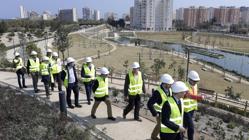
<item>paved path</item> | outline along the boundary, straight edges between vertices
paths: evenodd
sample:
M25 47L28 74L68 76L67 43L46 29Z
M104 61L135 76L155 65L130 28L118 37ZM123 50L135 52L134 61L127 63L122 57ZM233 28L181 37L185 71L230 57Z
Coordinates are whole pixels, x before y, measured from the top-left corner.
M107 120L106 118L107 116L106 105L103 103L100 105L97 111L96 115L99 119L91 119L89 115L90 115L92 105L86 105L86 97L81 90L80 97L80 104L84 107L80 108L72 109L68 109L68 111L78 116L83 120L81 121L86 121L96 126L99 130L104 131L107 135L116 140L144 140L149 138L155 124L152 122L146 119L142 118L143 122L139 122L135 121L132 120L133 116L132 112L127 115L127 119L125 121L122 117L121 118L123 109L120 108L115 106L112 106L113 111L113 115L118 118L115 122ZM0 81L7 83L14 86L18 86L16 78L16 74L11 72L0 72L1 78L0 76ZM54 91L50 98L50 101L54 102L58 102L58 92ZM32 83L31 85L32 80L29 76L26 81L28 87L25 91L32 91ZM39 79L39 88L42 90L38 95L44 98L45 98L45 94L43 85L42 84Z

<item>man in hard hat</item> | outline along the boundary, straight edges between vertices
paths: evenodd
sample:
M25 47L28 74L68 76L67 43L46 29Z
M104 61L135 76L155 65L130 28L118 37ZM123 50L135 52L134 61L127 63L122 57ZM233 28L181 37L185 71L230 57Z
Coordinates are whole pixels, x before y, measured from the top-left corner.
M184 82L178 81L172 85L172 96L167 98L167 99L163 105L161 115L161 125L160 136L161 140L179 140L183 139L182 134L183 133L185 132L185 128L183 126L183 116L184 110L183 99L182 99L187 91L188 91L188 87L186 86Z
M37 53L36 51L32 51L30 55L30 57L27 63L27 70L28 76L30 73L32 78L33 84L33 85L35 93L38 93L39 91L38 87L37 89L39 75L40 69L39 70L40 64L40 62L38 56L37 58Z
M51 76L50 71L51 66L49 62L49 58L46 56L44 56L40 65L40 73L42 78L42 82L44 83L46 95L48 99L50 94L49 88L50 82L50 74Z
M25 78L24 73L25 75L25 70L22 58L21 58L19 53L17 51L15 54L15 58L13 59L13 63L14 67L16 70L17 77L18 81L19 88L27 88L25 84ZM22 78L22 84L21 81L21 76Z
M53 76L54 82L54 83L51 83L52 92L54 89L55 85L55 80L58 84L58 90L61 91L62 91L62 83L61 76L62 66L62 62L58 56L58 53L57 52L53 52L52 55L51 68L51 72Z
M51 49L47 49L47 54L46 55L49 59L50 64L52 60L52 50Z
M198 88L197 84L200 80L199 74L195 71L190 71L188 74L188 80L186 83L187 88L188 86L189 92L185 95L184 100L184 126L187 130L188 140L193 140L194 138L194 127L193 118L192 120L195 110L197 110L197 105L198 105L197 101L200 100L202 100L206 97L204 96L198 96Z
M97 119L96 118L95 114L98 107L101 102L104 101L107 106L108 119L114 121L117 119L113 117L112 114L111 102L108 95L108 77L109 71L106 67L102 67L100 70L100 74L93 83L93 87L92 87L94 94L94 99L95 99L91 112L91 116L93 119Z
M79 107L78 108L82 107L79 103L79 91L78 80L75 65L75 59L71 57L70 57L68 58L67 59L67 64L64 70L62 71L61 76L61 77L64 82L64 86L66 87L67 95L66 95L68 107L72 109L74 108L74 107L71 102L71 94L72 90L73 90L75 97L75 107Z
M134 62L131 66L132 70L130 70L126 76L125 80L124 89L124 95L126 102L128 98L128 104L124 110L123 113L123 118L125 119L127 114L132 110L135 105L134 116L134 120L142 122L140 121L142 121L139 117L140 104L141 100L141 94L146 92L143 78L142 74L139 70L140 66L138 62Z
M156 125L151 135L151 139L154 140L159 140L158 136L160 132L161 124L160 117L162 106L167 99L167 98L172 96L172 93L171 86L174 82L173 78L169 74L165 74L160 77L161 85L152 93L152 97L149 99L148 104L147 103L148 108L154 117L156 117L157 124Z
M91 99L92 87L93 80L95 79L95 68L93 64L92 63L92 58L90 57L86 57L85 62L82 66L81 73L82 80L85 86L86 93L87 97L88 105L92 104L91 103Z

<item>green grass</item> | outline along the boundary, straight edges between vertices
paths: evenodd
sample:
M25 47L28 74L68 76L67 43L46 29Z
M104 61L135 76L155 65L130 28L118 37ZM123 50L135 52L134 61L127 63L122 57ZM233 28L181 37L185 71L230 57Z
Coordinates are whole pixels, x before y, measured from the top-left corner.
M183 37L183 33L181 32L152 32L154 33L148 32L138 32L136 33L138 37L139 38L149 40L153 40L157 41L166 42L179 43L183 42L182 35Z

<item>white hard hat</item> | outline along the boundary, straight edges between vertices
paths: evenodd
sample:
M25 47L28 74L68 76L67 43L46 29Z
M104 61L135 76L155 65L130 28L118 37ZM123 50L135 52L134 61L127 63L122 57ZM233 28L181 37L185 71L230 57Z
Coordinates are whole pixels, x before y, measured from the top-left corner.
M67 60L67 64L70 63L75 62L75 59L71 57L68 57Z
M188 74L188 78L194 81L200 81L200 79L199 74L195 71L190 71Z
M185 92L189 90L185 83L181 81L178 81L176 82L171 86L173 94L174 93L176 93Z
M86 57L85 61L88 62L92 62L92 58L90 57Z
M109 74L109 70L105 67L103 67L100 69L100 73L105 75Z
M44 56L42 60L45 61L49 61L49 58L46 56Z
M140 66L138 62L135 62L130 66L134 69L140 68Z
M52 53L52 50L51 49L47 49L47 53Z
M53 56L58 57L58 53L57 52L53 52L52 55Z
M36 51L32 51L31 54L32 55L37 55L37 52Z
M173 77L172 79L171 75L167 74L163 74L160 79L162 83L171 84L175 83L174 82Z
M16 57L21 55L17 52L15 54Z

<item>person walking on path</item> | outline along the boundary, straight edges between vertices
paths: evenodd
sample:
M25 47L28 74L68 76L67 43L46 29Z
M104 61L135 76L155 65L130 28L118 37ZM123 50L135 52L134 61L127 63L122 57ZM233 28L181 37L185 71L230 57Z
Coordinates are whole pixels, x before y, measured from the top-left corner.
M131 70L130 70L126 76L125 80L124 89L124 93L125 101L129 100L128 101L128 104L124 110L123 111L123 118L126 119L126 116L133 108L135 106L134 116L134 120L142 122L140 121L142 121L139 117L140 104L141 100L141 95L142 93L146 93L144 82L144 80L142 74L139 70L140 66L138 62L134 62L131 67L133 69Z
M161 140L183 140L183 133L186 131L184 127L183 126L183 120L184 108L183 99L182 99L187 91L188 91L188 87L186 86L184 82L178 81L172 85L172 90L173 96L167 98L167 100L163 105L161 115L161 123L160 136Z
M75 107L78 107L78 108L82 107L79 103L79 91L78 80L75 65L75 59L71 57L67 58L67 65L63 71L62 70L61 78L64 82L64 85L66 89L67 94L66 97L67 103L69 108L73 109L74 107L72 104L71 99L71 93L73 90L75 97Z
M88 105L92 104L91 103L91 99L92 89L93 82L95 78L95 68L93 64L92 63L92 58L90 57L86 57L85 61L87 62L82 65L81 73L82 81L85 86L86 93L87 97Z
M44 84L46 95L46 96L48 99L50 94L51 96L49 88L50 82L51 77L50 79L50 77L51 73L50 75L51 70L50 72L51 66L49 60L50 59L46 56L44 56L40 65L40 72L42 79L42 81Z
M30 55L30 57L27 63L27 70L28 76L30 73L32 78L33 84L33 85L35 93L38 93L39 91L38 87L38 83L40 68L39 70L40 65L40 61L38 57L37 58L37 53L36 51L32 51Z
M97 109L99 105L103 100L107 106L107 111L108 117L107 119L114 121L117 119L113 117L112 113L111 102L108 95L108 78L109 70L103 66L100 70L101 75L99 77L98 75L96 79L93 83L93 85L92 89L94 93L94 99L95 99L91 112L91 116L94 120L95 119L97 118L95 114Z
M148 109L149 109L152 114L156 119L157 123L151 135L151 139L154 140L159 140L158 136L160 133L161 123L160 119L161 115L160 116L161 112L162 106L167 99L172 96L172 93L171 86L174 82L173 78L168 74L163 74L160 79L161 83L157 88L152 94L152 96L149 100L147 104Z
M58 58L58 54L57 52L53 52L52 56L51 67L51 71L54 81L54 83L51 83L51 87L52 91L54 90L55 86L55 82L59 83L58 84L58 91L62 91L62 83L61 76L62 66L62 62L60 58Z
M17 51L15 54L15 58L13 59L13 63L14 67L16 70L17 77L19 88L27 88L27 86L25 84L25 71L26 71L23 63L23 59L21 58L19 53ZM22 81L21 83L21 79L22 77Z

